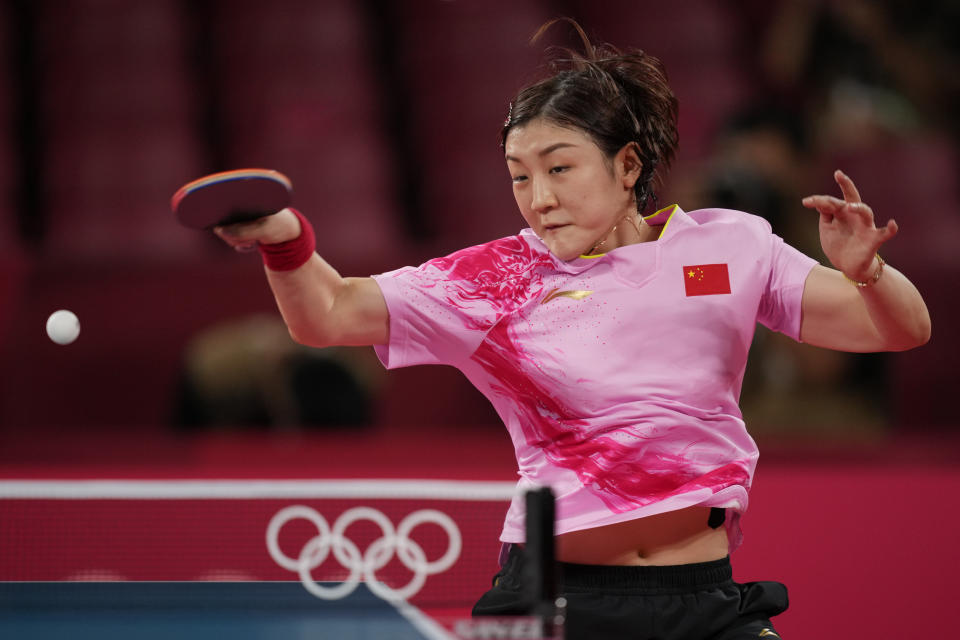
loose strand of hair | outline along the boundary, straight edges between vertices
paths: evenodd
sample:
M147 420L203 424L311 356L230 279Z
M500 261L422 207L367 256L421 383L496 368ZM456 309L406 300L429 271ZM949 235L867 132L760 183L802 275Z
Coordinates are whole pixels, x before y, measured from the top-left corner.
M530 44L535 45L545 34L551 27L560 22L565 22L575 30L582 42L586 55L586 59L591 60L596 59L596 50L590 39L578 22L572 18L565 16L562 16L552 19L543 24L530 39ZM569 49L560 48L572 54L575 53Z

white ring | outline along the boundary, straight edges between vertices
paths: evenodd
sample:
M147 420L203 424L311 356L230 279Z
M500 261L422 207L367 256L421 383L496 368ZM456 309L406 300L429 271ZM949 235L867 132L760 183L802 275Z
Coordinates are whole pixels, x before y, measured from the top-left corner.
M340 552L341 547L337 541L348 541L344 534L348 526L358 520L364 519L369 520L380 526L384 539L389 540L388 544L392 546L396 544L396 533L393 525L383 513L370 507L354 507L342 513L335 523L332 532L334 542L333 551L339 562L345 567L349 567L352 560L344 558ZM386 565L393 555L393 551L388 546L384 559L373 567L369 573ZM366 563L369 547L363 558ZM361 559L358 551L357 562Z
M314 552L313 546L323 546L329 549L330 543L329 538L323 539L320 535L308 541L301 552L301 558L305 560L299 567L298 573L301 581L306 590L317 597L326 600L335 600L345 597L354 591L359 584L359 580L362 569L362 560L359 550L353 542L347 539L342 539L341 542L348 545L349 553L352 557L349 565L350 573L344 581L334 586L328 587L323 586L314 580L311 574L312 569L306 558Z
M331 528L323 516L313 509L302 505L294 505L281 510L274 515L267 528L266 541L270 555L278 565L297 574L307 591L319 598L330 600L343 598L355 590L362 576L371 592L387 601L401 601L412 597L423 587L428 576L445 571L456 562L462 550L462 538L456 523L447 515L437 510L425 509L408 514L396 529L387 516L380 511L370 507L354 507L342 513ZM318 533L305 544L296 560L283 553L279 546L279 532L286 523L294 519L304 519L315 525ZM413 529L423 523L434 523L443 528L448 537L448 548L440 558L432 562L428 561L424 548L408 536ZM328 558L331 550L337 561L350 572L343 582L332 587L323 586L312 578L312 572ZM362 554L356 544L346 536L347 527L359 520L369 520L380 527L382 536L373 541ZM375 574L392 560L394 556L414 575L404 587L395 589L378 580Z
M311 569L319 566L329 552L330 528L326 520L317 511L302 505L294 505L283 509L273 516L268 526L266 534L267 547L270 555L277 564L290 571L295 572L299 570L301 556L296 560L289 557L280 549L278 541L280 529L289 521L293 519L304 519L314 524L319 532L319 537L323 543L318 550L320 552L314 565L312 562Z
M399 542L397 552L401 560L408 568L430 574L440 573L449 569L458 559L462 549L462 539L458 528L453 520L446 514L437 510L424 509L409 514L400 524L397 530L397 537ZM448 535L448 549L442 557L432 562L426 562L421 566L404 557L408 543L413 544L408 535L416 526L427 522L432 522L442 527Z
M383 599L392 602L407 600L415 594L424 586L428 573L423 571L412 570L413 576L405 587L395 589L378 580L372 571L364 574L369 590ZM422 547L413 541L407 540L406 543L410 545L412 549L416 549L415 553L417 557L418 567L426 565L426 557ZM387 546L386 541L382 538L373 542L367 550L367 554L372 554L377 546Z

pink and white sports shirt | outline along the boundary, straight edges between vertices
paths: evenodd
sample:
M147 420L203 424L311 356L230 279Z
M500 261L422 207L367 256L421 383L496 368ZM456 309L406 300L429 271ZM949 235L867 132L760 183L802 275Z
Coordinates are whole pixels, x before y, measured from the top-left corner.
M604 254L565 262L557 259L531 230L374 277L383 292L390 315L390 342L375 349L388 369L425 363L457 366L493 404L511 435L518 465L518 490L507 514L501 541L524 541L524 491L529 488L551 485L557 498L557 534L595 527L697 505L726 508L732 550L740 544L739 515L745 511L758 453L737 404L756 321L799 340L802 287L815 261L784 243L762 218L731 210L707 209L687 213L674 205L646 219L652 224L667 223L657 241L628 245Z

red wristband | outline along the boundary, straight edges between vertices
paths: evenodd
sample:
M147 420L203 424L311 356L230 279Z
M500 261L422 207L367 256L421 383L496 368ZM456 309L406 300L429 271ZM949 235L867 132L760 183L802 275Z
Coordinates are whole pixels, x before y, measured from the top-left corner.
M291 271L297 269L308 261L315 251L316 246L315 235L312 225L298 210L290 208L300 221L301 232L298 237L285 242L270 244L258 244L258 248L266 267L273 271Z

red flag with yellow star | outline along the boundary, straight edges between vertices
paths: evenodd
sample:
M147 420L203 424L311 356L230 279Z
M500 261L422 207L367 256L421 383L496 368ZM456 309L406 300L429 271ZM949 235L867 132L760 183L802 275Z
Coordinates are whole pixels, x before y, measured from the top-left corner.
M705 265L683 266L686 296L691 296L725 294L731 293L727 264L709 264Z

